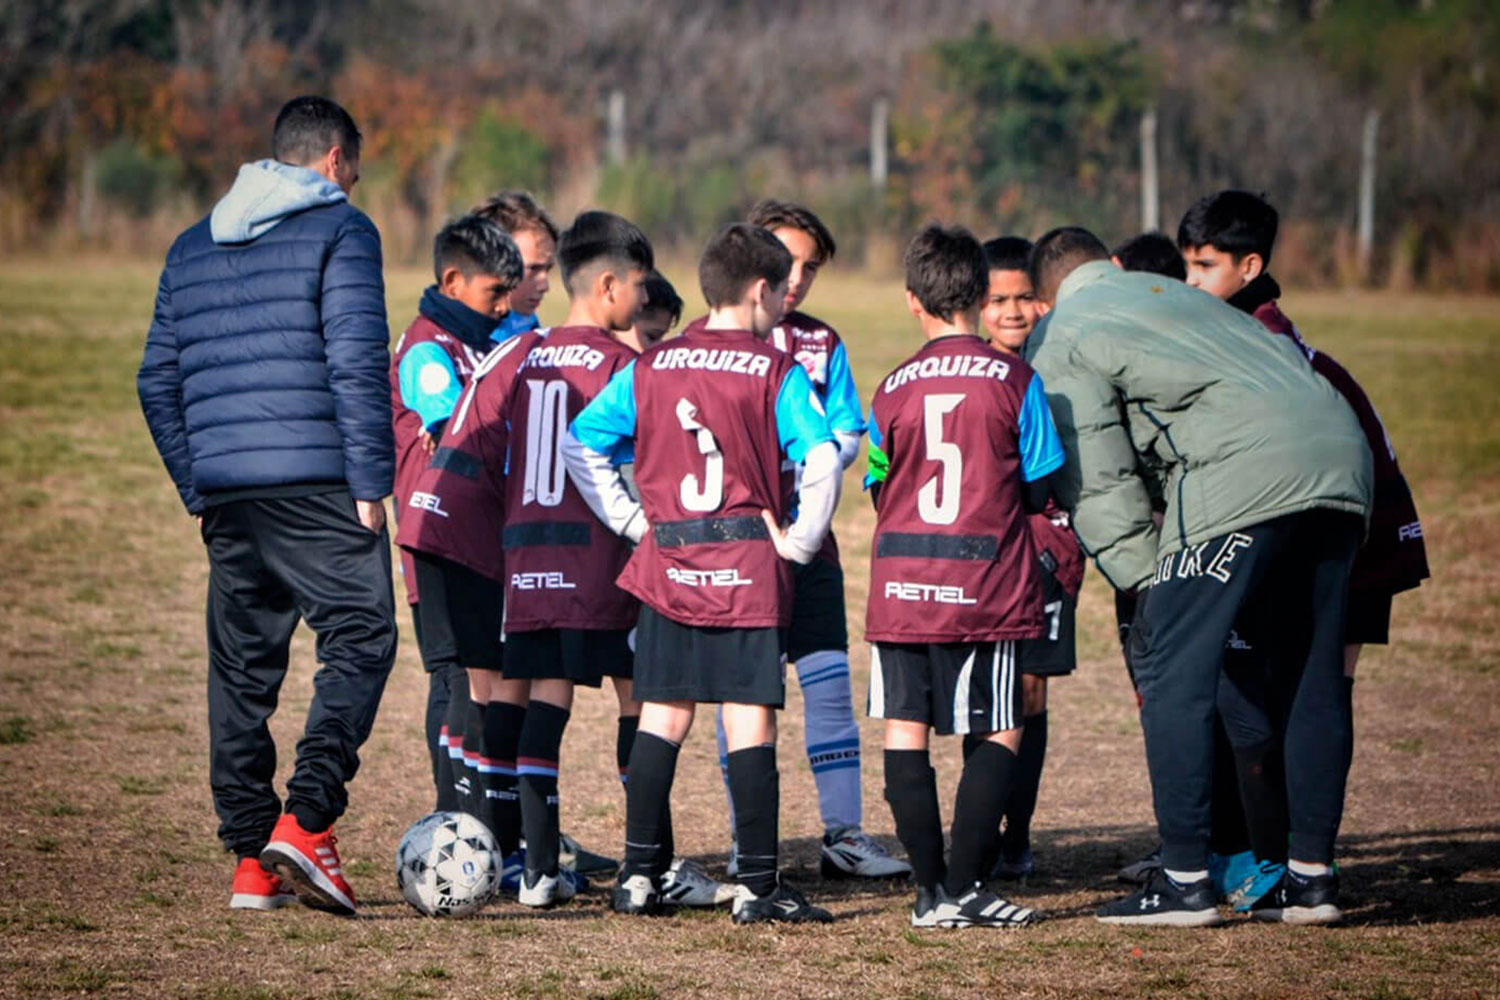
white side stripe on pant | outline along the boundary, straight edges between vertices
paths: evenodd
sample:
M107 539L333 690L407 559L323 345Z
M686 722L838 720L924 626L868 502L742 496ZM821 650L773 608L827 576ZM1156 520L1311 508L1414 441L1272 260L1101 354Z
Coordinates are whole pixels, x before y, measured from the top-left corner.
M969 715L970 707L970 689L976 652L975 648L971 646L967 657L960 671L956 682L953 701L953 733L961 735L971 733L971 727Z
M871 657L869 684L868 714L872 718L884 718L885 714L883 669L881 663L878 645L872 643L870 647Z

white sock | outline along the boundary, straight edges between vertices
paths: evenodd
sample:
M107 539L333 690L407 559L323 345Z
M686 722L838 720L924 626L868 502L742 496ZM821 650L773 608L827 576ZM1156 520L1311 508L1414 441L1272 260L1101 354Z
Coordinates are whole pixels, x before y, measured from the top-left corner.
M804 734L806 750L818 793L821 817L826 832L860 828L862 818L862 797L860 779L860 736L853 709L850 673L847 654L839 650L823 650L804 655L795 663L804 701Z
M1193 884L1200 880L1208 877L1207 869L1193 870L1182 870L1162 869L1173 882L1185 887Z
M1288 865L1289 870L1300 876L1309 877L1328 875L1332 873L1332 869L1329 864L1306 862L1294 860L1289 860Z

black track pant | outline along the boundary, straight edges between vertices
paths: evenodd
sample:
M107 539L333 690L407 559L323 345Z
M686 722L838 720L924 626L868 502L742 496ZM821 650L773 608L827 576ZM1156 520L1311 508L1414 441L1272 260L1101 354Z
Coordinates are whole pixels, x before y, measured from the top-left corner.
M1346 777L1352 753L1352 724L1342 671L1348 575L1362 532L1357 516L1329 511L1308 511L1264 522L1165 557L1142 601L1131 636L1131 659L1142 703L1142 720L1165 867L1191 871L1205 867L1210 837L1215 708L1221 713L1230 742L1241 747L1274 731L1283 739L1291 830L1291 858L1329 862L1342 813ZM1224 646L1242 609L1258 605L1273 617L1279 641L1262 668L1227 678L1224 672Z
M260 852L283 809L273 786L277 754L268 727L287 668L290 639L299 619L314 631L320 668L313 677L314 694L287 788L286 810L329 825L342 814L348 801L345 786L358 770L358 749L369 735L395 654L397 640L388 535L369 532L359 523L347 489L307 496L233 501L205 509L202 532L211 564L207 604L210 779L225 848L243 857Z

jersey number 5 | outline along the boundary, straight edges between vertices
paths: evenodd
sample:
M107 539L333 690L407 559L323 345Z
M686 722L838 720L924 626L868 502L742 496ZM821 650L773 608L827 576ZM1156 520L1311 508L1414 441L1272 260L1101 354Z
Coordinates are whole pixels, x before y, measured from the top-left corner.
M943 439L944 417L956 409L964 400L964 394L931 394L924 398L924 433L927 459L941 464L941 470L922 485L918 493L918 514L926 523L937 525L952 525L957 519L959 512L962 471L962 454L957 444Z
M528 379L526 385L528 395L526 452L522 503L553 507L562 502L566 471L560 455L560 445L568 427L567 400L568 384L561 380L548 381Z

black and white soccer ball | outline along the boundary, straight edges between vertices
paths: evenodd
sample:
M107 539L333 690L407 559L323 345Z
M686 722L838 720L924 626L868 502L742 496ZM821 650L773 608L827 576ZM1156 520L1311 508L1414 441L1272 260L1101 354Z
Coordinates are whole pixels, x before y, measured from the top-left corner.
M478 911L498 889L503 865L499 848L488 828L474 816L460 812L436 812L420 818L404 835L398 848L396 862L397 881L404 897L419 913L434 917L462 917Z

